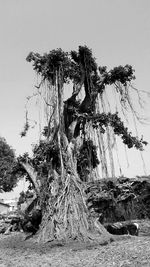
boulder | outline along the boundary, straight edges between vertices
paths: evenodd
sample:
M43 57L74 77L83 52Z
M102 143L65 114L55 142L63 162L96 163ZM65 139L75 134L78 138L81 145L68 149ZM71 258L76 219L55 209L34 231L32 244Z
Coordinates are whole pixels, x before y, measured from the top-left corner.
M87 196L87 205L91 214L96 213L99 218L101 223L110 223L123 221L127 221L139 219L143 219L150 218L150 177L128 178L123 177L118 179L103 179L93 182L87 183L86 187L85 192Z
M124 234L129 235L138 236L139 231L139 227L137 223L127 222L117 222L119 223L109 224L105 224L104 226L107 230L110 233L116 235L126 235Z

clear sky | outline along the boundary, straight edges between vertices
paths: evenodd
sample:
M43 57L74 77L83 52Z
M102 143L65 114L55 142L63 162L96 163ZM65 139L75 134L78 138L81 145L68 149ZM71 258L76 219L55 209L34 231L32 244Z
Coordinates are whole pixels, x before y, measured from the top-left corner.
M36 140L33 132L30 132L27 138L21 139L19 134L23 128L24 122L24 108L27 96L32 94L35 82L35 74L30 63L25 62L26 57L30 51L42 53L60 47L65 50L77 49L79 45L86 45L92 49L99 65L105 65L112 67L120 65L131 64L135 70L136 79L135 84L137 88L150 92L150 15L150 0L144 0L65 0L61 1L55 0L0 0L0 135L6 138L7 142L15 149L17 155L27 151L31 151L31 144ZM130 175L143 174L143 170L139 155L134 152L129 152L130 163L131 167L125 170L125 174ZM147 174L150 174L150 144L143 155L146 164ZM141 126L139 132L144 134L145 139L150 143L150 126ZM150 111L149 100L148 98L145 107L146 116L150 118Z

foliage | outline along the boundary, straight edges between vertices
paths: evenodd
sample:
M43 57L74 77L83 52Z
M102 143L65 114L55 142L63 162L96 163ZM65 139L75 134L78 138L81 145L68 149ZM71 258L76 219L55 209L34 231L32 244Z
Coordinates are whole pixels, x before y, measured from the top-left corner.
M39 180L40 178L41 185L42 187L49 182L48 178L50 169L56 169L59 174L60 170L60 159L58 145L56 142L50 142L47 140L41 140L40 142L33 147L33 155L31 158L28 153L24 153L23 155L18 157L13 167L12 172L13 175L22 178L20 177L25 177L29 184L28 190L30 191L34 189L33 185L31 182L30 176L24 168L21 163L26 163L28 162L34 169L37 173Z
M33 193L29 190L25 191L27 192L21 191L23 192L20 192L19 200L18 201L18 205L19 205L23 204L26 200L33 197Z
M27 130L28 132L30 125L29 127L29 122L27 121L24 126L24 128L22 132L20 133L21 137L25 137L27 133Z
M147 145L147 142L142 139L133 136L120 118L118 113L110 114L112 113L96 113L95 108L96 98L99 94L103 94L104 90L107 85L114 85L118 93L125 97L123 101L129 101L127 89L129 84L135 79L133 67L129 65L121 66L116 67L108 71L106 66L98 66L95 59L92 54L92 50L85 46L79 46L78 51L64 52L61 48L53 50L43 55L31 52L27 57L27 61L33 63L33 68L41 78L42 82L47 80L49 83L56 86L56 76L60 77L62 84L72 81L75 86L81 83L81 87L84 86L85 93L85 97L82 101L77 100L76 97L78 95L79 91L74 90L72 96L65 101L63 116L64 114L64 124L67 137L69 138L68 129L73 121L78 120L73 135L74 139L81 134L85 137L86 135L86 130L85 130L87 123L92 122L93 129L99 129L101 133L105 133L107 127L110 126L113 128L115 134L120 136L124 144L130 148L135 147L136 149L143 150L143 145ZM25 155L17 161L28 160L38 173L38 177L47 177L50 168L56 169L59 174L61 165L60 158L60 153L57 139L50 141L46 139L35 146L33 150L33 158L29 159L28 155ZM84 141L84 142L78 154L78 160L77 168L81 179L83 179L82 173L87 170L90 164L94 169L98 163L96 148L92 142L92 140ZM28 120L26 116L26 123L23 131L20 135L25 136L29 126ZM48 137L48 126L45 126L43 130L43 136ZM20 166L20 170L24 175L24 169ZM91 157L91 162L89 162L89 154ZM122 87L118 87L119 83Z
M113 129L115 134L121 136L122 139L124 144L128 146L128 148L130 148L135 147L136 149L143 150L143 145L147 145L147 142L142 140L141 138L139 141L138 137L136 137L132 136L131 132L129 132L127 127L124 126L124 123L123 123L118 115L118 112L117 112L113 114L110 113L106 114L107 113L96 114L96 116L93 116L92 120L93 122L93 127L96 128L100 127L100 131L103 133L105 133L105 127L109 126L110 125Z
M87 181L87 177L90 172L90 170L96 168L99 163L99 161L97 155L97 149L95 145L94 145L92 140L85 140L79 150L77 158L77 170L81 180L83 181Z
M120 82L122 85L127 86L128 82L130 82L135 79L134 72L134 71L131 65L126 65L123 67L124 66L120 66L116 67L108 72L107 71L107 67L99 67L99 73L105 77L104 81L105 85L111 85L117 83L115 82Z
M115 134L121 137L124 144L130 148L135 147L136 149L143 150L143 145L147 145L147 142L142 139L133 136L120 118L118 113L96 113L95 108L96 98L98 94L102 95L107 85L114 85L118 93L125 97L123 101L129 101L127 89L129 84L135 79L133 67L129 65L121 66L116 67L108 71L106 66L98 66L95 59L92 54L92 50L85 46L79 46L78 51L65 52L61 49L56 49L42 55L32 52L27 56L27 61L33 63L33 68L41 78L42 82L47 80L49 83L56 86L56 76L60 77L62 84L72 81L74 85L81 84L81 87L84 86L85 93L85 97L82 101L75 99L79 92L79 90L74 90L72 96L65 101L64 110L64 123L66 135L69 139L68 129L73 121L78 120L73 135L74 139L81 134L86 137L86 124L92 122L93 129L99 129L101 133L105 133L107 127L110 126L113 128ZM61 165L60 154L57 138L50 142L47 138L49 130L49 126L45 126L43 130L43 136L46 137L45 140L41 140L33 149L33 157L31 160L26 154L22 157L18 159L18 162L28 160L37 172L40 179L48 177L50 168L55 169L59 174ZM89 165L94 168L99 164L97 156L97 152L92 140L86 140L78 152L77 165L77 171L82 181L84 178L84 171L88 172ZM28 119L26 116L26 123L21 135L25 136L29 126ZM24 176L24 171L22 166L18 164L16 168ZM63 159L66 160L63 150ZM122 87L118 87L119 83Z
M58 144L55 142L52 143L48 141L43 141L41 140L38 146L36 144L33 150L33 158L32 163L36 171L37 169L39 176L47 176L51 163L52 168L56 169L58 172L60 167L60 162Z
M37 73L41 75L43 80L47 80L51 81L54 86L56 79L56 73L61 67L61 74L63 77L63 82L69 82L70 79L74 82L79 83L81 80L82 73L84 72L85 78L84 84L86 90L87 83L90 85L88 89L90 89L90 93L98 90L99 93L102 93L105 87L103 86L114 84L118 82L125 86L130 82L135 79L133 67L129 65L115 67L115 68L107 72L107 67L103 66L104 67L98 67L96 60L93 56L91 50L86 46L79 46L78 52L74 51L69 52L64 52L61 48L51 51L47 54L45 53L42 57L40 54L31 52L28 56L27 59L28 62L33 62L33 68ZM101 84L101 77L103 77L103 84Z
M6 192L9 191L11 191L16 184L17 182L17 177L13 175L12 174L12 170L15 163L15 154L13 149L9 146L4 138L0 137L0 189L1 189Z
M43 80L47 79L52 82L53 86L55 84L56 80L56 73L59 69L60 66L63 71L63 82L67 82L70 70L71 62L68 56L68 53L64 52L60 47L59 49L53 50L48 53L50 54L46 54L46 53L42 56L41 56L37 53L35 54L32 52L29 54L27 58L26 58L28 62L33 62L33 68L36 72L42 76Z
M120 136L124 144L129 148L135 147L136 149L143 150L143 145L147 145L148 143L141 138L140 140L138 137L132 136L132 134L124 124L120 117L118 116L118 112L114 113L115 114L109 113L111 112L105 113L104 112L99 114L99 113L91 115L85 114L76 114L76 115L78 119L78 123L76 129L75 134L79 135L79 131L81 131L84 136L85 132L86 123L91 122L92 122L93 129L99 129L102 134L104 134L108 126L111 126L114 132L114 134Z
M21 157L21 155L17 157L17 158L14 164L13 165L11 172L11 174L12 176L17 178L18 179L25 178L27 182L28 181L29 183L29 189L33 190L32 189L32 184L30 182L29 175L23 167L21 163L19 162L25 162L29 160L30 160L30 158L28 154L29 153L24 153Z

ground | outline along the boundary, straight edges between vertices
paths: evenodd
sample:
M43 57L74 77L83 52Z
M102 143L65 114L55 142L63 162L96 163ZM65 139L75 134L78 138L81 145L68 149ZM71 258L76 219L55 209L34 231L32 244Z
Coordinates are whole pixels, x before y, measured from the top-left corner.
M13 233L9 235L0 235L0 267L50 267L48 266L56 267L79 267L83 266L90 267L126 267L130 266L135 267L140 267L150 266L150 221L139 221L140 229L140 233L138 237L124 236L117 236L116 241L111 243L107 245L99 246L92 247L87 245L85 246L74 244L67 246L60 246L57 244L52 246L50 243L43 245L36 244L34 239L24 240L25 236L24 233Z

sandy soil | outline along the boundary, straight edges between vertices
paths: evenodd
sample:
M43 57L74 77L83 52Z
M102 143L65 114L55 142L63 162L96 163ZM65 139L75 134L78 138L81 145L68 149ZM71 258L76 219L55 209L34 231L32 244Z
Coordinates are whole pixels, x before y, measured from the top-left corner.
M117 237L116 241L104 246L96 246L94 247L78 245L63 246L53 245L53 246L49 243L42 245L37 244L33 239L24 240L25 236L23 233L13 233L9 235L0 235L0 266L7 267L50 267L48 266L57 267L78 267L82 266L91 267L113 267L111 266L120 267L129 267L127 266L137 267L142 266L140 267L150 266L150 221L146 222L141 222L141 228L140 235L137 237L123 236L125 237Z

